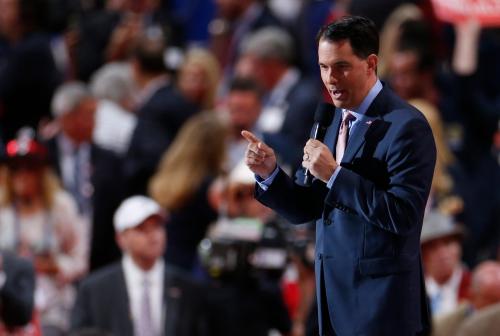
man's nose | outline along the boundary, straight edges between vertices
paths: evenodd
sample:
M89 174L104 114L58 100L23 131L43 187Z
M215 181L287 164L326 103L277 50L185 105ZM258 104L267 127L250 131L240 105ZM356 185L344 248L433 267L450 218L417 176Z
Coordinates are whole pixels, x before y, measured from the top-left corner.
M330 71L328 74L327 79L326 81L328 85L330 85L334 86L338 83L338 79L335 75L333 71Z

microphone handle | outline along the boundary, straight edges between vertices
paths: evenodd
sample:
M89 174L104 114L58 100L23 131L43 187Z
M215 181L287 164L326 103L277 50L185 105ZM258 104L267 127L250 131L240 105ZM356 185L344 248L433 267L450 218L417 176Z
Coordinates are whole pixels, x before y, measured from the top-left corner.
M304 181L303 182L305 186L310 186L312 184L313 176L309 171L310 170L306 169L304 177Z
M321 126L318 122L313 125L312 135L311 138L316 140L323 141L325 134L326 128ZM304 173L304 179L303 181L304 185L309 186L312 184L312 181L314 177L307 168Z

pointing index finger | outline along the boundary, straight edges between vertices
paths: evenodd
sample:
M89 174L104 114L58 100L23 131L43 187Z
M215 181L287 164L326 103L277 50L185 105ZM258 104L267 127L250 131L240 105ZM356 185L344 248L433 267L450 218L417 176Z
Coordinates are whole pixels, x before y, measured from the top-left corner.
M251 143L258 143L262 141L256 137L253 133L249 132L250 131L243 130L241 133L241 134L245 139Z
M252 147L254 149L250 149L253 151L257 154L264 157L267 155L273 155L273 150L252 133L248 131L244 130L241 133L244 138L250 143L250 147L248 148Z

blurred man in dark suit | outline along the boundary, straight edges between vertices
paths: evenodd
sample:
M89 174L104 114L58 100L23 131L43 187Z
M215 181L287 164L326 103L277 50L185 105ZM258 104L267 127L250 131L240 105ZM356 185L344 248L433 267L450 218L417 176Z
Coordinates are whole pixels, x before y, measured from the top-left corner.
M314 78L308 78L294 65L295 51L293 37L284 30L276 27L267 27L256 31L243 42L241 56L236 68L236 73L241 76L254 78L264 90L262 101L262 111L255 126L255 130L262 134L264 141L275 150L281 167L290 172L299 168L301 163L303 145L308 138L309 134L307 127L296 127L300 125L312 125L314 113L318 99L321 93L319 80Z
M111 223L115 211L124 197L124 188L121 174L122 158L112 151L101 148L93 142L93 137L96 127L96 115L100 102L93 97L82 82L71 81L62 85L56 90L52 103L52 112L60 129L59 133L47 141L47 145L52 166L60 178L65 189L69 191L77 202L80 214L84 218L87 225L85 232L89 247L90 269L93 270L117 260L120 256L119 250L114 241L114 232Z
M128 195L139 194L146 194L147 182L155 171L161 156L168 147L184 122L191 116L197 112L197 108L194 104L190 103L175 89L174 84L167 72L164 62L164 57L165 44L161 38L142 37L136 49L132 61L132 66L134 79L140 91L136 109L138 120L137 125L133 133L129 149L125 159L124 167L125 177L127 181Z
M118 242L124 254L121 262L109 266L91 275L81 283L71 322L73 330L93 327L112 332L114 335L131 336L161 335L182 336L196 336L204 332L200 296L195 285L184 275L177 270L166 266L162 258L165 246L166 236L164 224L165 217L159 205L151 199L143 196L134 196L125 200L115 213L114 222Z

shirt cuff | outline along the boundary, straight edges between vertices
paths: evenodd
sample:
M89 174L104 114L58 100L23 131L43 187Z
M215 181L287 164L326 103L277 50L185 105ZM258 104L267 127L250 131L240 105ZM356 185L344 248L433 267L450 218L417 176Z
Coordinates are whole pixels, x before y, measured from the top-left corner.
M336 169L334 171L327 184L327 186L330 190L332 187L334 182L340 171L341 167L339 164Z
M257 183L262 190L267 191L270 185L271 185L279 171L279 167L277 166L273 172L268 178L264 179L256 174L255 177Z

